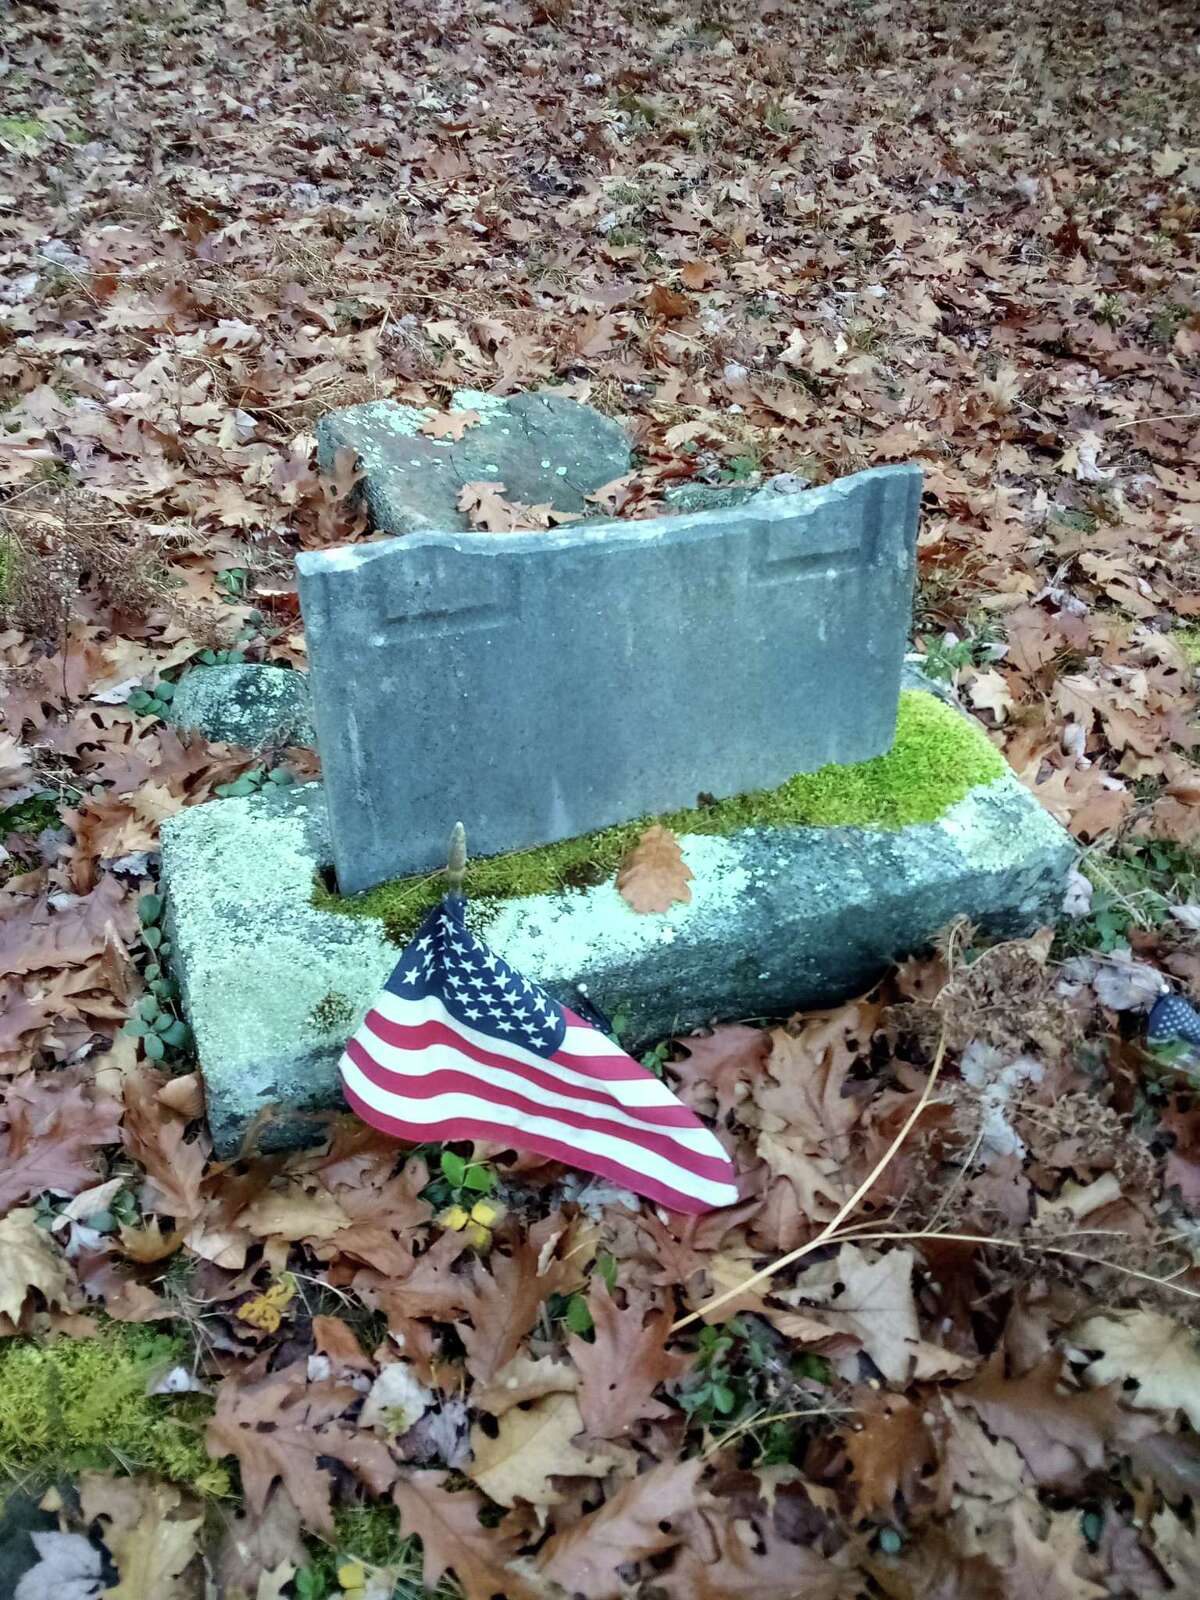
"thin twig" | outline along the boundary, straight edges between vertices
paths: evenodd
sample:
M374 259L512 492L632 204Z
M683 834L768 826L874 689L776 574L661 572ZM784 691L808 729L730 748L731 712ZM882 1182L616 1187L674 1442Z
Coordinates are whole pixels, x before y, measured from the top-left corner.
M703 1304L697 1309L675 1322L670 1331L677 1332L772 1277L778 1272L821 1247L833 1237L840 1224L853 1210L878 1179L903 1144L929 1103L944 1058L945 1038L944 1033L938 1046L928 1081L918 1103L880 1160L866 1178L816 1237Z
M1108 425L1108 431L1152 424L1157 422L1179 420L1200 420L1200 412L1193 411L1159 415L1143 418L1132 419Z

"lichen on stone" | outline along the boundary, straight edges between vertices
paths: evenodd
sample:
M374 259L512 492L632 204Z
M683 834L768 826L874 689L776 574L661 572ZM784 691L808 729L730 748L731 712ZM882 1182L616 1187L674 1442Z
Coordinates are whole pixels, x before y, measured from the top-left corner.
M908 689L901 694L894 742L890 750L867 761L793 776L775 789L738 795L708 805L645 818L526 851L471 861L465 878L464 890L474 902L509 899L595 885L612 876L627 848L656 820L678 835L730 835L747 828L854 826L887 831L937 819L978 785L993 782L1007 771L1006 763L978 726L930 693ZM319 886L313 893L318 908L383 919L390 938L402 942L442 893L438 878L427 877L399 879L352 898L342 898Z
M118 1467L149 1472L188 1485L201 1494L225 1495L231 1486L227 1470L209 1459L204 1448L204 1424L213 1407L207 1396L192 1393L162 1397L146 1395L147 1385L155 1376L188 1359L184 1341L142 1326L104 1324L96 1337L33 1341L22 1339L5 1340L0 1348L0 1470L15 1478L50 1479L61 1474Z
M339 991L329 990L314 1006L308 1016L307 1025L317 1033L332 1033L346 1031L355 1018L355 1010L348 997Z

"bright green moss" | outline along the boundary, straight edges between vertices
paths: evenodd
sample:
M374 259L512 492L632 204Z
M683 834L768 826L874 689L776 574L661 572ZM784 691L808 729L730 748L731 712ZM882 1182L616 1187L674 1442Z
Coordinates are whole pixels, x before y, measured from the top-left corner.
M1200 625L1189 627L1178 627L1172 630L1170 636L1193 665L1200 669Z
M145 1471L185 1484L200 1494L221 1495L230 1492L228 1470L207 1458L202 1433L212 1406L207 1396L150 1397L145 1393L149 1379L173 1362L186 1362L185 1342L140 1326L110 1325L94 1338L59 1338L50 1343L13 1339L0 1343L0 1470L16 1478L48 1478L89 1469Z
M11 117L2 117L0 121L0 140L17 145L34 145L49 131L39 119L26 119Z
M1007 769L1004 760L977 726L930 693L907 690L901 694L895 740L889 752L862 763L845 766L830 765L814 773L796 775L774 790L742 794L706 807L647 818L523 852L471 861L465 879L465 893L475 902L537 894L602 882L614 873L624 853L652 821L662 822L679 836L690 834L727 835L751 826L857 826L895 830L912 823L933 821L979 784L995 780ZM320 908L384 918L390 938L402 943L442 893L440 876L396 880L354 898L341 898L319 887L313 900Z

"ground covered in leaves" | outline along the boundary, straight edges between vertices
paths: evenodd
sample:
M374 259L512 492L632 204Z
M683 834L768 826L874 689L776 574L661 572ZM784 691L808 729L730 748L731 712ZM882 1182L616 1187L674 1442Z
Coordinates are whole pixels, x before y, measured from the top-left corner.
M1158 973L1195 997L1200 978L1198 413L1200 161L1195 17L1188 6L743 4L736 0L430 0L430 4L65 0L8 7L0 40L0 413L0 846L0 1463L13 1483L0 1554L20 1600L103 1593L123 1600L418 1595L852 1599L1079 1600L1200 1588L1200 1350L1195 1337L1200 1108L1189 1072L1138 1043ZM366 536L349 463L317 476L311 426L326 408L384 394L446 411L453 390L559 386L626 422L640 454L601 508L644 515L673 481L740 482L783 471L822 481L875 462L918 460L926 471L917 642L1088 854L1055 936L985 950L967 928L838 1012L667 1042L652 1058L736 1155L742 1203L698 1221L667 1215L551 1165L471 1146L404 1153L346 1121L306 1156L213 1163L155 887L158 824L180 807L312 774L311 754L185 743L163 719L179 672L193 660L305 661L290 565L295 551ZM493 487L470 505L481 527L528 518Z

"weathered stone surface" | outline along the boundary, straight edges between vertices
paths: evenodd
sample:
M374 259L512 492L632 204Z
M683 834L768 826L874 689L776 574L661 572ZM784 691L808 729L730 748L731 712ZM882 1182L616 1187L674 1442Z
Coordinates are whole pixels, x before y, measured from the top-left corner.
M318 459L324 470L331 471L339 448L354 450L367 474L362 489L375 527L396 535L418 531L465 529L469 520L457 507L461 486L472 481L502 482L507 500L529 504L551 503L557 511L576 513L595 512L584 497L630 470L629 443L620 425L593 409L552 392L520 394L505 398L462 390L453 397L452 410L479 412L480 421L468 427L460 440L430 437L417 431L432 413L384 399L346 408L322 418L317 427Z
M397 958L378 925L316 910L310 904L317 870L329 860L320 784L284 789L269 785L252 798L215 800L168 819L162 830L163 870L172 958L205 1079L210 1124L216 1148L227 1155L236 1151L251 1120L267 1106L286 1107L287 1117L264 1128L260 1145L267 1150L304 1141L304 1114L328 1106L336 1095L333 1067L343 1043Z
M910 604L920 476L917 468L891 466L794 495L765 491L740 507L633 522L583 524L532 534L435 533L299 556L298 569L338 880L345 893L439 865L452 822L464 820L476 854L489 855L590 832L613 823L779 783L794 773L868 758L888 748L893 733Z
M504 957L565 1001L581 982L603 1011L628 1017L627 1048L723 1019L776 1014L827 1004L868 987L890 961L925 946L938 928L960 913L997 935L1022 933L1053 917L1075 849L1067 835L1012 776L976 788L937 821L891 832L849 828L749 829L725 838L686 836L680 842L693 873L691 901L662 915L637 915L611 884L478 907L471 920ZM229 1155L262 1107L279 1104L286 1112L263 1130L267 1149L302 1139L312 1126L291 1114L337 1105L336 1056L398 957L375 922L312 908L312 885L331 858L319 786L187 808L164 825L163 871L176 964L206 1081L210 1117L218 1152Z
M311 718L307 674L283 668L251 664L197 666L181 677L171 704L171 721L181 729L200 731L208 740L229 742L256 750L268 744L313 746L315 739Z

